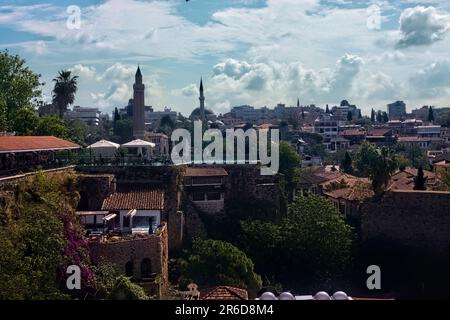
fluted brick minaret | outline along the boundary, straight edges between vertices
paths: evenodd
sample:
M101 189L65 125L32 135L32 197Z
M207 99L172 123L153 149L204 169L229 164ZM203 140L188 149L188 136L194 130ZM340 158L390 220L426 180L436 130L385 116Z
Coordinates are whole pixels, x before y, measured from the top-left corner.
M145 107L145 86L143 83L143 79L140 67L138 67L135 77L135 83L133 87L134 91L133 116L133 137L140 139L144 138L145 134L145 115L144 111Z

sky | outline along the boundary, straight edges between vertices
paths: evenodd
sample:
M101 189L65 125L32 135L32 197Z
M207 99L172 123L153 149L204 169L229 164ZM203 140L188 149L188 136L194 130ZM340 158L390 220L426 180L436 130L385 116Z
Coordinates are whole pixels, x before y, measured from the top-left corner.
M199 79L203 76L207 108L219 113L228 112L232 106L248 104L258 107L272 107L279 103L295 105L298 98L303 105L333 106L346 99L362 108L364 114L368 114L372 108L385 110L388 103L404 99L409 110L423 106L450 107L450 0L382 0L378 1L356 0L177 0L48 0L42 1L0 0L0 50L6 49L25 58L31 69L40 74L44 84L43 99L51 101L52 80L61 69L69 69L80 78L75 104L87 107L98 107L105 113L126 105L131 97L135 71L140 64L146 86L146 104L162 111L166 106L187 115L199 105L198 94Z

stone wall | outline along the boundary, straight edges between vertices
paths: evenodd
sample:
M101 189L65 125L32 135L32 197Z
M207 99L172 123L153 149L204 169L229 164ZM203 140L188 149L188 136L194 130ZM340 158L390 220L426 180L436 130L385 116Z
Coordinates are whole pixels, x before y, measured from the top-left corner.
M224 188L224 209L217 211L215 207L209 208L207 203L192 202L187 196L184 198L185 224L186 236L189 241L193 237L200 236L210 232L211 228L220 229L223 221L229 218L234 219L240 219L270 217L280 216L286 213L286 203L280 182L280 175L266 176L260 175L260 167L256 165L224 165L223 168L227 171L228 175L225 179ZM211 205L218 205L212 202Z
M82 174L78 176L78 191L81 197L78 209L82 211L94 211L101 210L102 205L105 198L116 191L116 181L114 175L109 174L93 175Z
M439 256L446 255L450 252L450 192L408 191L391 191L385 193L381 199L375 202L367 203L362 206L361 225L361 232L362 240L366 242L371 241L381 241L409 249L413 252L423 252L429 254L434 254Z
M120 240L103 242L97 241L90 241L89 245L92 263L96 264L103 260L108 262L114 265L119 273L126 274L126 264L131 261L133 265L134 275L135 279L139 281L141 277L140 269L141 263L144 259L150 259L151 263L151 273L155 273L159 276L159 280L163 291L167 289L168 285L168 235L167 226L164 222L162 226L154 235L141 236L134 239L121 238Z

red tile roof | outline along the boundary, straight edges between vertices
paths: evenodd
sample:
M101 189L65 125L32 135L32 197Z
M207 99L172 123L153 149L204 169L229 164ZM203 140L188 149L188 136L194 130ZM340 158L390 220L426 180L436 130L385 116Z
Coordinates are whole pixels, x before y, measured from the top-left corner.
M52 136L0 136L0 153L11 153L41 151L61 150L72 149L80 148L80 146L74 143Z
M225 169L221 168L194 168L190 167L192 168L187 168L186 171L185 176L188 177L217 177L228 176L228 174Z
M201 300L248 300L248 292L243 289L226 286L219 286L209 289L201 290L200 297Z
M118 188L118 192L114 193L104 200L102 210L130 210L134 209L141 210L164 210L164 191L150 186L123 185Z

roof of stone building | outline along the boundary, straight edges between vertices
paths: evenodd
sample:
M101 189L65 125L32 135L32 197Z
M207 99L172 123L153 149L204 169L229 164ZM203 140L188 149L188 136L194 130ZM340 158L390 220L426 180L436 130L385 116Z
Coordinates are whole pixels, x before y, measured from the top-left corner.
M321 184L324 189L324 194L330 197L337 199L343 199L351 201L363 201L374 196L374 191L373 193L372 187L368 178L363 178L357 177L347 174L343 174L343 175L335 179L326 182Z
M193 168L191 167L186 169L185 177L215 177L228 176L228 174L224 168Z
M76 149L81 147L74 143L52 136L0 136L0 153L25 152L48 151L57 150Z
M389 188L391 190L413 190L415 184L414 180L417 175L418 171L417 169L408 167L403 170L395 173L391 177ZM426 185L432 185L436 183L436 177L435 173L427 170L423 170L424 172L424 177L427 177Z
M311 167L304 171L301 178L302 183L317 184L325 183L325 182L340 178L345 174L337 170L333 171L332 170L328 170L324 167Z
M248 300L248 293L246 290L238 288L226 286L218 286L200 291L200 300Z
M164 210L164 191L151 186L139 185L118 185L118 191L112 194L103 201L102 210L131 210L135 209L140 210Z

